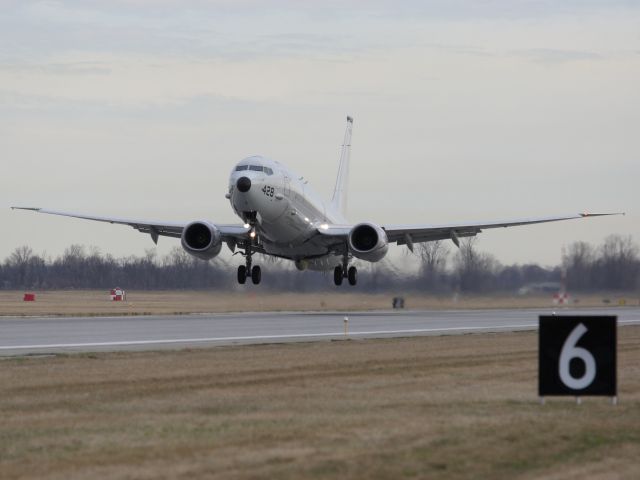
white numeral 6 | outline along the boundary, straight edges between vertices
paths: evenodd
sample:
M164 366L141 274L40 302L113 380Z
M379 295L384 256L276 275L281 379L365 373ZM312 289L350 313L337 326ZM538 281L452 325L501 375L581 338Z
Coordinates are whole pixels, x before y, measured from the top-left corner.
M589 386L595 378L596 374L596 365L594 357L590 352L583 348L575 346L581 337L587 332L587 328L581 323L575 327L566 340L562 348L559 364L559 374L562 381L567 387L576 390L580 390ZM579 358L584 362L585 366L584 374L580 378L572 377L570 370L570 361L575 358Z

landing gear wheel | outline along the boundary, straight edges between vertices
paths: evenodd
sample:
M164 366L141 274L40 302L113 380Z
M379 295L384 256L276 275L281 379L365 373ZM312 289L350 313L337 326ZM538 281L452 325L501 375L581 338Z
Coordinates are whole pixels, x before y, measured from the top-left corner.
M253 284L259 284L261 280L261 270L260 266L254 266L251 270L251 277Z
M241 284L245 284L247 277L247 270L246 266L242 265L238 266L237 275L238 283Z
M343 278L343 271L341 266L336 266L334 270L334 282L336 286L340 286L342 284Z
M349 283L351 286L355 286L357 282L357 270L355 266L353 266L348 269L348 279Z

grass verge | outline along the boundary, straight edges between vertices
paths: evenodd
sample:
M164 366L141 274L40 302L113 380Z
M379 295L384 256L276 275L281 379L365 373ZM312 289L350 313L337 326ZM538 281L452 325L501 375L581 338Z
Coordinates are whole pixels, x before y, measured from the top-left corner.
M36 302L24 302L22 291L0 291L0 316L16 315L21 316L47 315L60 316L126 316L130 315L175 314L251 311L347 311L391 309L393 294L367 294L346 290L338 290L332 295L311 293L274 293L257 289L253 291L230 292L190 291L131 291L127 293L127 300L123 302L111 302L108 291L85 290L81 291L50 291L36 292ZM402 294L406 299L406 308L411 309L482 309L505 308L549 308L554 307L551 296L466 296ZM637 296L625 295L612 296L603 294L574 297L571 307L593 307L617 305L622 300L628 306L638 306L640 301ZM603 304L603 299L610 303Z
M247 346L165 352L85 354L38 358L13 358L0 362L0 470L3 479L40 477L61 478L394 478L637 478L640 469L640 327L624 327L619 329L619 368L620 404L613 407L605 399L589 398L578 408L570 399L554 399L541 406L536 399L537 335L533 332Z

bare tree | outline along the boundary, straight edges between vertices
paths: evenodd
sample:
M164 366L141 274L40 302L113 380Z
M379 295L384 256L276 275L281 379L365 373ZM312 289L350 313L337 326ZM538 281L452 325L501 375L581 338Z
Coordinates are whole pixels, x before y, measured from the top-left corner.
M592 276L595 259L595 251L591 245L582 241L571 243L568 247L562 249L562 263L566 273L567 287L571 290L586 290L593 287Z
M638 277L640 271L638 251L638 247L633 241L632 236L610 235L605 240L603 244L600 248L600 254L596 268L596 273L598 280L597 284L602 287L604 286L618 290L631 290L637 287Z
M10 265L18 266L27 264L29 260L34 254L32 248L26 245L15 248L9 257L8 261Z
M454 269L458 282L461 291L482 292L494 290L498 271L500 267L499 263L495 257L485 252L478 251L476 247L477 237L471 237L461 241L459 250L455 257L455 265Z
M420 267L421 285L428 290L434 290L443 285L443 276L445 272L449 250L444 241L438 240L439 241L427 242L418 244L416 250L416 254L420 257L421 263Z
M16 273L16 281L17 285L24 286L27 282L29 262L33 256L33 251L31 247L25 245L16 248L11 254L8 260L8 266L12 267Z

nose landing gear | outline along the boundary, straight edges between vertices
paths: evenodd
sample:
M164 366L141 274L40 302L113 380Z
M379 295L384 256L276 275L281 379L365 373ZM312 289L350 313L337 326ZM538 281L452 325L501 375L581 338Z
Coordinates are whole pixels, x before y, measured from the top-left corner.
M245 256L246 264L238 266L237 275L237 279L239 284L245 284L247 279L247 278L251 278L253 284L258 285L261 281L261 267L256 265L257 266L252 266L252 257L251 244L247 242L247 246L243 255Z

